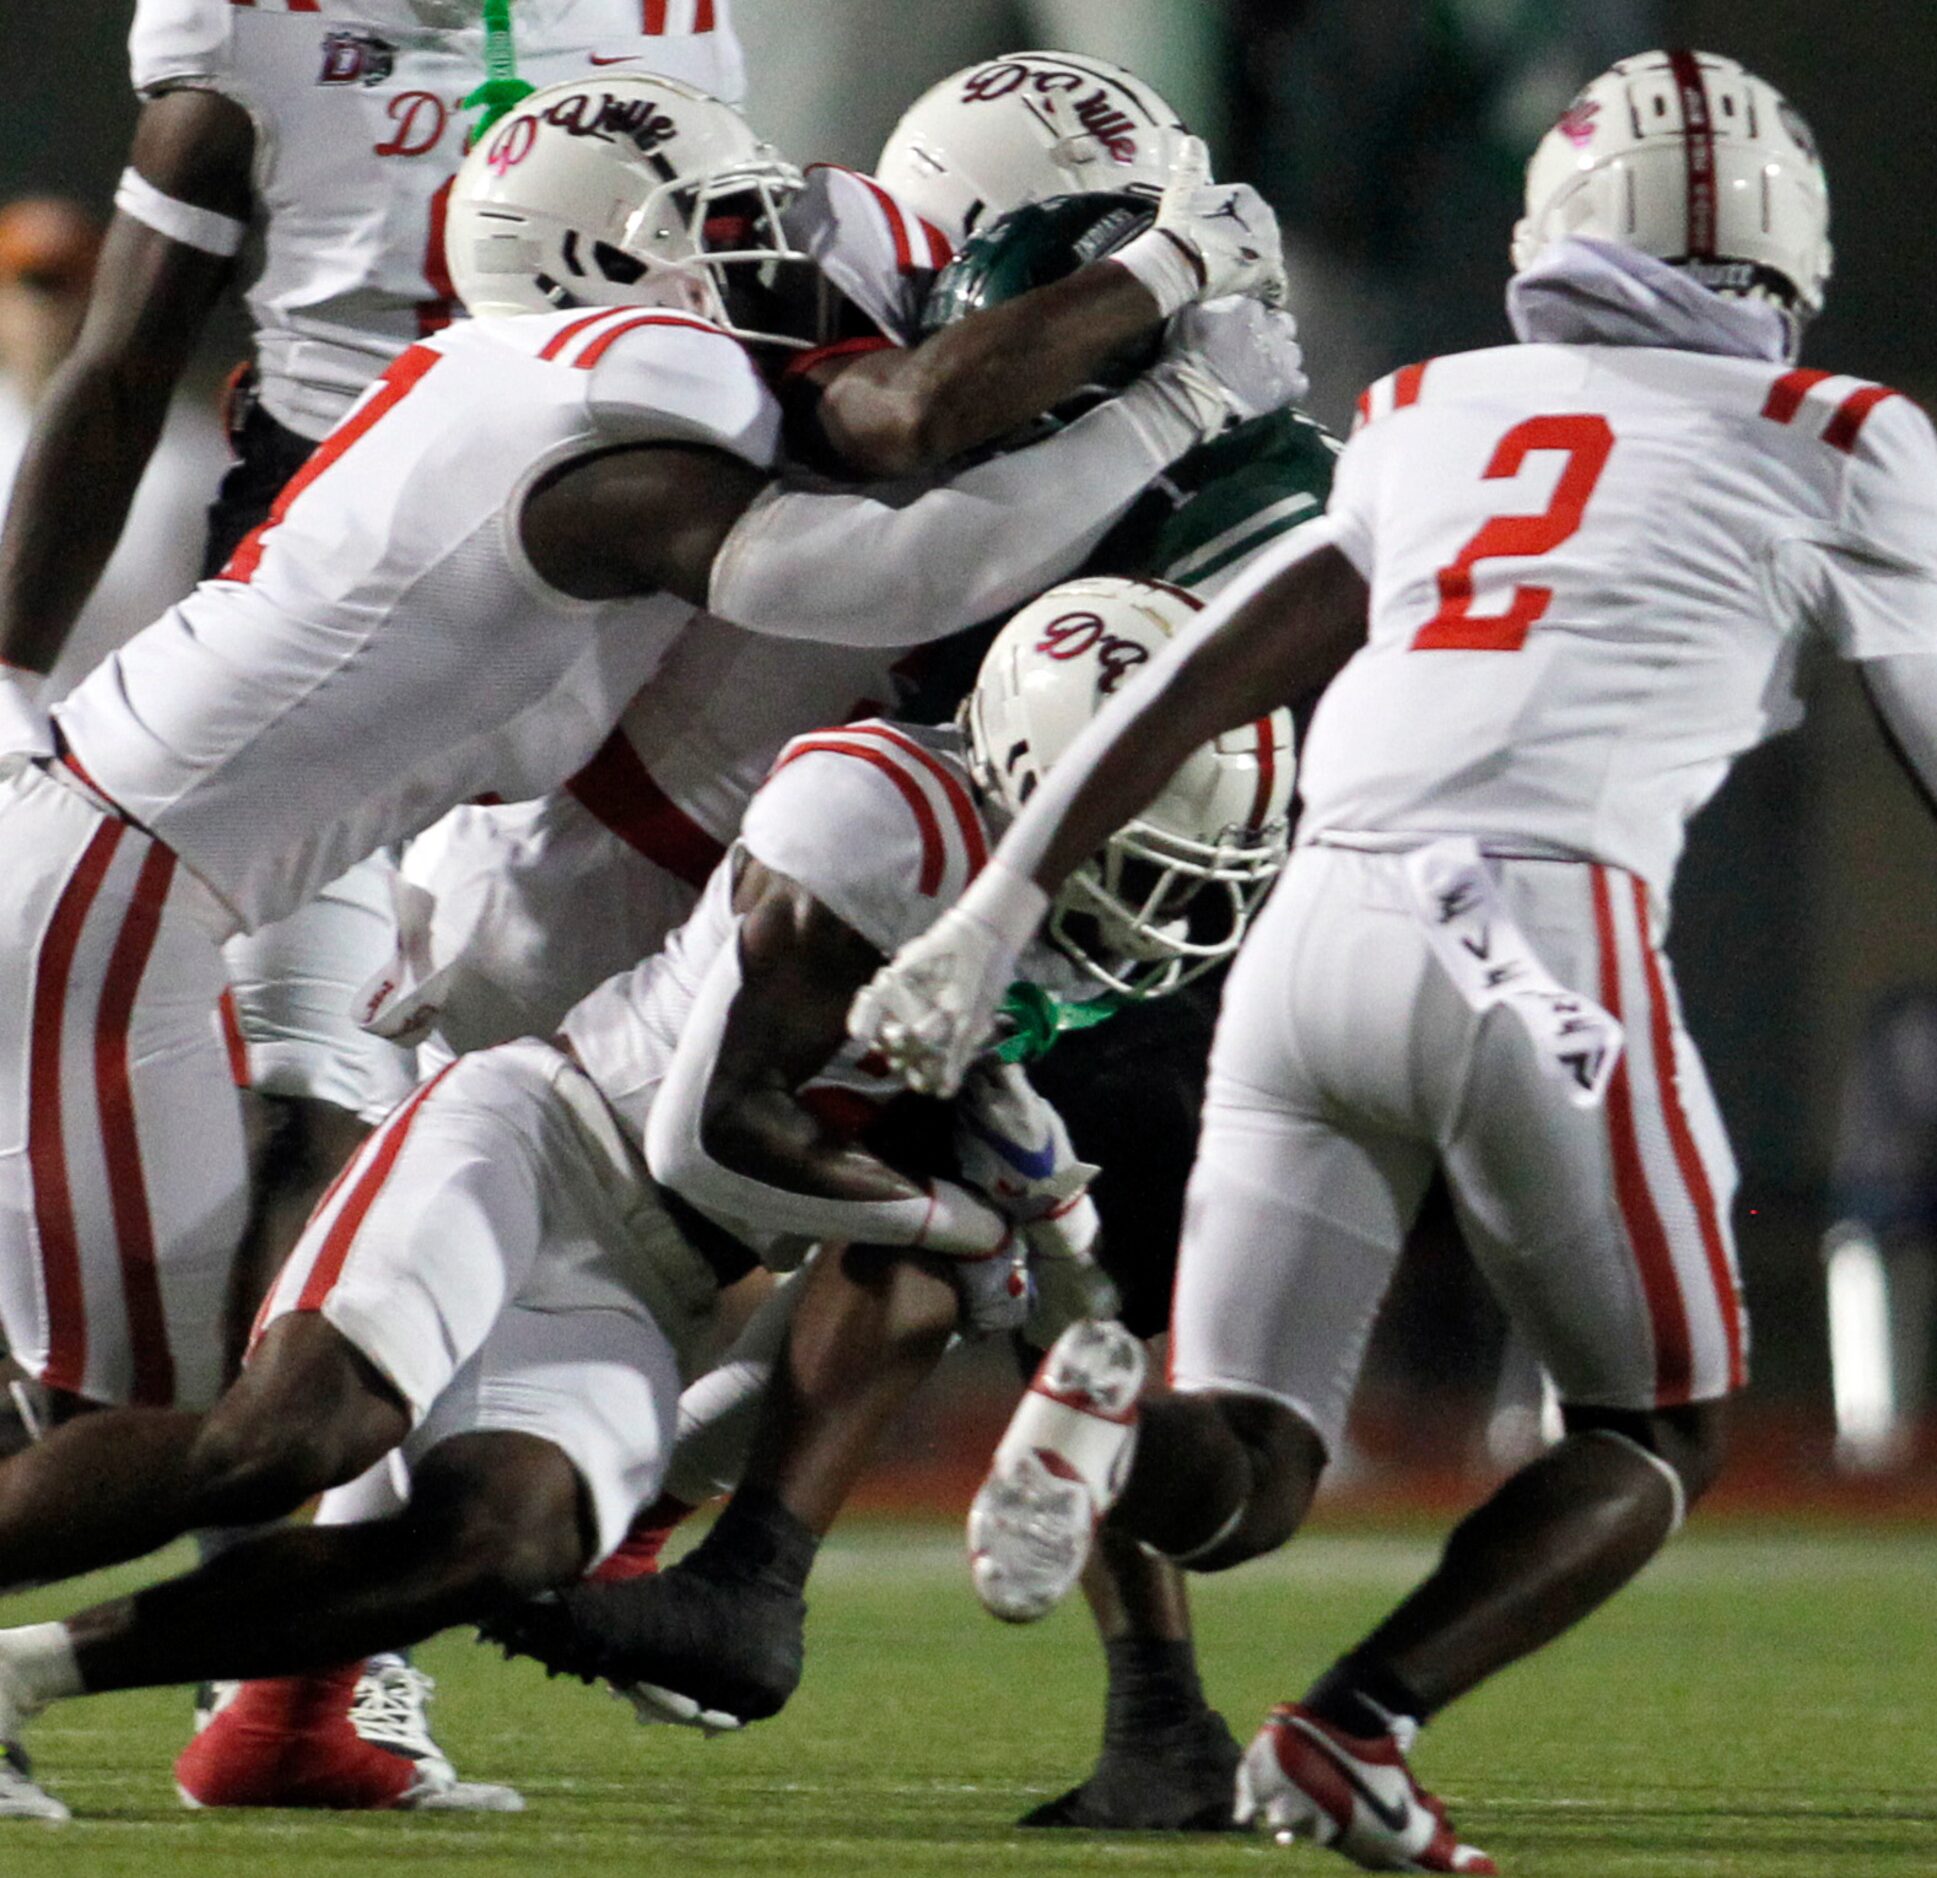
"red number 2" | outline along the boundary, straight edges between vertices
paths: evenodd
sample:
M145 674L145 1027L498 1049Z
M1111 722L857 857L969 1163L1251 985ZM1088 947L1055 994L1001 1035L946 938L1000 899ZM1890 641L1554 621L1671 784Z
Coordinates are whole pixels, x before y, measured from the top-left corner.
M1490 558L1535 556L1550 552L1575 534L1614 445L1614 435L1605 418L1598 415L1536 416L1514 427L1502 439L1483 474L1487 480L1517 477L1530 453L1562 450L1569 458L1544 514L1494 517L1475 534L1454 562L1438 571L1440 608L1411 641L1413 650L1455 649L1512 652L1520 650L1530 628L1544 616L1554 596L1551 587L1515 585L1505 614L1475 617L1472 612L1475 565Z

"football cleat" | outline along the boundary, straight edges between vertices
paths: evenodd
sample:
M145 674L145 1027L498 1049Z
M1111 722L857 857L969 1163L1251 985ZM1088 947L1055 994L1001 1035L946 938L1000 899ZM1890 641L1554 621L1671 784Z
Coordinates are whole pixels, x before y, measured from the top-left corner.
M1018 1822L1022 1827L1118 1831L1216 1832L1234 1830L1233 1781L1242 1755L1221 1715L1208 1711L1174 1727L1144 1735L1131 1747L1106 1745L1094 1771L1082 1784L1034 1809Z
M460 1781L424 1729L423 1706L430 1679L403 1664L383 1665L390 1679L377 1692L365 1692L371 1677L360 1664L308 1676L248 1681L191 1742L176 1762L177 1789L185 1805L195 1808L275 1806L353 1810L522 1811L523 1798L510 1787ZM351 1717L359 1710L371 1734L361 1733ZM421 1681L406 1689L398 1673Z
M1336 1851L1366 1870L1423 1873L1497 1874L1498 1867L1482 1850L1460 1843L1441 1802L1418 1786L1404 1756L1417 1732L1416 1724L1402 1718L1384 1735L1368 1739L1349 1735L1295 1703L1277 1706L1243 1757L1237 1773L1235 1817L1240 1826L1261 1819L1283 1845L1302 1838Z
M659 1572L664 1547L675 1531L697 1508L668 1494L664 1494L636 1516L623 1541L590 1575L593 1582L614 1583Z
M1013 1416L970 1512L967 1529L971 1574L979 1600L996 1618L1015 1623L1032 1622L1047 1614L1074 1586L1086 1563L1097 1522L1116 1500L1127 1477L1136 1442L1137 1402L1148 1361L1141 1342L1118 1323L1081 1321L1067 1329L1047 1354Z
M804 1666L804 1599L745 1580L711 1576L684 1562L664 1571L616 1583L585 1582L526 1604L479 1630L509 1656L532 1656L553 1673L606 1681L634 1702L643 1719L723 1731L776 1715L797 1688Z
M67 1822L72 1816L65 1804L44 1790L34 1779L31 1761L17 1741L0 1742L0 1819L34 1819L49 1823Z

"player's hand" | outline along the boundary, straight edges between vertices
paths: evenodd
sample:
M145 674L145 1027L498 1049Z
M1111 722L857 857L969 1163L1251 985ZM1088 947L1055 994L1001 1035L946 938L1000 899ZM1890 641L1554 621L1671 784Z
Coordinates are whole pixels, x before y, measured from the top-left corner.
M1219 184L1212 180L1208 147L1201 138L1191 137L1182 143L1160 204L1155 229L1195 250L1203 276L1197 299L1212 300L1234 294L1250 294L1275 302L1283 298L1286 285L1281 232L1274 212L1255 189L1245 184Z
M988 1197L1010 1219L1026 1225L1066 1210L1087 1189L1101 1169L1078 1158L1062 1118L1051 1104L1036 1091L1020 1066L985 1060L969 1070L955 1106L955 1152L961 1177Z
M1033 1296L1027 1243L1020 1231L1014 1231L998 1251L979 1259L955 1258L945 1267L961 1304L961 1327L964 1334L1005 1334L1022 1329L1030 1317Z
M1127 401L1143 396L1160 398L1196 426L1205 442L1240 424L1298 403L1309 389L1292 315L1241 297L1186 309L1171 324L1160 361L1123 395Z
M1250 185L1213 183L1207 145L1193 136L1180 146L1153 228L1113 257L1127 267L1152 294L1167 317L1190 303L1243 294L1276 304L1284 299L1286 284L1281 232L1274 212Z
M993 926L958 903L929 930L908 944L857 994L849 1014L849 1033L864 1047L877 1050L915 1093L948 1098L959 1088L969 1064L992 1035L997 1008L1014 974L1018 948Z
M22 762L48 758L56 754L52 720L41 700L45 681L39 674L0 664L0 765L18 766Z

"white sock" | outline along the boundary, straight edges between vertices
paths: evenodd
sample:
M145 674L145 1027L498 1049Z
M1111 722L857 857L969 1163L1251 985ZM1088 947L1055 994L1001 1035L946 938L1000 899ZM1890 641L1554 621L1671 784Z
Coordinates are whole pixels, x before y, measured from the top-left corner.
M63 1623L44 1623L0 1631L0 1663L30 1715L55 1700L85 1693L70 1633Z

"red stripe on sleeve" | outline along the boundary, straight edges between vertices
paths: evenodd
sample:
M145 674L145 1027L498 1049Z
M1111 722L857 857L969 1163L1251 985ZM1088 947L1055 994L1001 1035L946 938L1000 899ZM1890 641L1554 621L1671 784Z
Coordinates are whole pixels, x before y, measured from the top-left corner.
M1371 421L1371 406L1372 388L1368 387L1356 400L1354 429L1362 428Z
M424 346L413 346L402 354L379 379L373 393L324 438L278 495L266 519L241 542L217 578L245 583L252 579L260 564L266 536L285 519L291 506L325 471L338 461L402 400L444 356Z
M605 827L637 852L693 887L701 887L725 855L726 848L682 810L656 783L623 729L615 729L591 760L565 784L568 791Z
M988 848L981 818L964 784L946 764L913 739L883 724L849 725L847 735L877 737L891 744L922 766L940 785L956 819L967 852L969 877L973 878L988 862Z
M1823 433L1822 442L1847 453L1852 452L1868 416L1877 406L1899 394L1887 387L1871 384L1851 394L1838 408Z
M132 1401L135 1406L166 1407L174 1401L175 1375L156 1263L156 1252L132 1088L130 1033L135 999L157 937L176 859L168 849L155 843L143 859L128 910L110 955L97 1014L94 1050L95 1081L111 1211L114 1223L132 1363Z
M858 337L795 354L780 374L783 382L806 375L819 366L832 360L888 350L899 350L894 341L878 334Z
M1657 1407L1675 1406L1687 1402L1693 1374L1688 1322L1666 1233L1649 1187L1636 1131L1628 1054L1624 1052L1608 1085L1606 1107L1617 1202L1631 1244L1655 1342ZM1617 1021L1622 1021L1619 960L1606 868L1595 864L1592 871L1593 902L1601 965L1600 1002Z
M80 935L124 831L122 823L107 823L95 832L63 888L39 948L34 977L28 1075L28 1160L47 1317L48 1357L40 1379L50 1388L82 1392L87 1348L85 1301L62 1121L62 1043L70 974Z
M891 780L909 808L917 825L923 851L917 890L926 897L936 896L945 873L946 855L938 817L922 788L885 751L841 737L805 737L791 746L776 765L775 773L806 754L821 752L846 755L868 763Z
M713 32L716 26L716 13L715 0L697 0L693 30L695 34L703 34Z
M607 328L591 340L570 363L578 369L591 370L613 344L628 334L643 327L659 326L681 327L724 338L731 337L709 322L674 314L655 313L631 318Z
M560 329L545 345L538 355L542 361L555 361L575 338L600 322L630 312L629 308L607 308L588 314Z
M1402 367L1394 376L1394 393L1393 408L1397 410L1415 404L1420 397L1426 372L1431 361L1427 361Z
M320 11L320 0L288 0L288 10L292 13L316 13Z
M1715 1196L1681 1102L1667 993L1656 950L1650 938L1646 888L1639 878L1632 879L1632 890L1650 1003L1650 1034L1662 1107L1674 1155L1697 1219L1707 1265L1725 1328L1730 1388L1740 1388L1746 1380L1741 1298L1729 1260Z
M650 36L663 35L666 31L669 0L642 0L642 14L641 25L643 33Z
M914 269L914 255L906 216L892 196L872 178L859 171L851 171L876 198L894 240L897 265L903 273Z
M358 1156L362 1167L326 1237L294 1307L298 1312L319 1310L341 1276L358 1232L394 1168L422 1105L456 1065L450 1064L409 1098Z
M928 241L930 266L938 271L948 265L953 258L954 250L951 242L939 228L923 219L918 218L918 225Z
M1764 418L1782 424L1790 423L1798 413L1808 392L1833 375L1825 371L1799 368L1783 374L1773 384L1761 413Z

